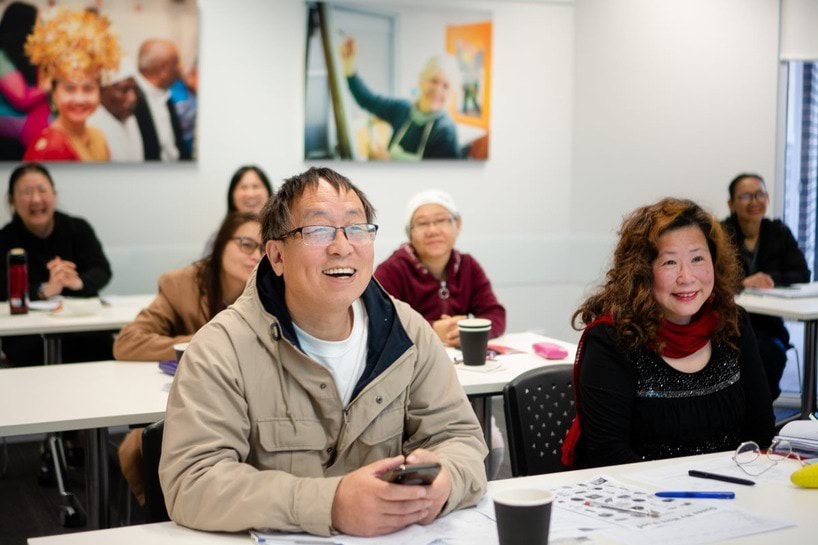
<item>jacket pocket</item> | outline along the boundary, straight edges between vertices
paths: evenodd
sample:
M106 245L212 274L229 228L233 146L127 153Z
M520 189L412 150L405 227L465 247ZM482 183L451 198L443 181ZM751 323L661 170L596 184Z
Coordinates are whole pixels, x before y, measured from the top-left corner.
M404 408L401 402L392 405L398 405L390 408L378 415L360 435L360 441L369 446L396 443L398 447L397 452L400 452L400 445L402 441L404 426Z
M279 419L257 420L259 447L257 463L260 469L269 469L285 471L294 475L305 477L323 477L323 459L326 455L323 450L328 440L319 420L295 420L295 427L288 417Z
M259 441L262 448L269 453L319 450L323 449L327 439L322 424L317 420L295 419L295 427L289 418L279 418L281 419L258 420Z

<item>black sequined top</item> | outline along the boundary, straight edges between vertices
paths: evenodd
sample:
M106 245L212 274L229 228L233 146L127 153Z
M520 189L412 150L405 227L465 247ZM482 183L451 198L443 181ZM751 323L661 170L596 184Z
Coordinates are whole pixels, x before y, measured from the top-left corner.
M593 467L730 450L744 440L753 440L764 446L769 445L774 433L774 418L769 390L752 331L744 315L737 351L724 344L713 344L711 359L703 369L694 373L685 373L672 368L656 353L647 349L625 352L619 346L615 329L608 325L595 326L586 336L580 380L582 434L577 449L578 467Z

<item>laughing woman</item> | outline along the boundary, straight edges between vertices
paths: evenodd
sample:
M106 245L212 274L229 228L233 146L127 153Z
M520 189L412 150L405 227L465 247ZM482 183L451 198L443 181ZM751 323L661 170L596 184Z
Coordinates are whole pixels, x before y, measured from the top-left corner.
M735 253L719 221L689 200L666 199L637 210L624 220L610 270L602 287L579 307L573 318L585 328L578 353L577 418L563 448L563 463L569 467L594 467L722 451L734 449L743 441L751 440L766 448L774 434L774 419L771 400L757 346L747 315L733 302L740 271Z
M56 118L25 151L24 160L39 161L109 161L109 152L105 137L100 130L87 125L86 121L99 105L101 78L106 70L114 70L118 67L121 54L116 38L110 30L110 23L106 18L85 10L75 11L60 9L52 16L38 23L26 42L26 51L34 65L38 65L41 81L51 81L51 99L57 114Z

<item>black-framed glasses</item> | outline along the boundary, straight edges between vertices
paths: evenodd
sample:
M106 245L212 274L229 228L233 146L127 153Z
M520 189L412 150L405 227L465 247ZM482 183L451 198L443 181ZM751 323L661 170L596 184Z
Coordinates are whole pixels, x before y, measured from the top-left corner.
M433 227L437 230L450 230L456 221L454 217L449 216L445 218L441 218L429 221L420 221L412 224L412 228L422 232L428 231Z
M787 440L775 439L765 453L766 463L763 467L754 463L763 455L759 445L753 441L747 441L740 444L736 450L732 458L739 468L750 476L759 476L775 466L782 460L789 458L793 458L799 461L802 465L806 465L798 454L793 450L792 446Z
M761 201L766 200L768 196L767 192L763 190L759 190L753 193L748 192L746 193L742 193L736 196L737 200L738 200L745 204L751 202L752 200Z
M375 224L365 223L358 223L345 226L313 225L299 227L285 233L275 240L282 240L296 234L300 234L304 245L321 247L330 245L335 240L336 234L339 230L343 232L349 243L355 245L362 245L371 244L375 239L379 226Z
M249 237L241 236L237 236L239 237L234 237L230 240L236 241L240 249L244 254L251 255L256 252L260 252L263 251L263 244Z

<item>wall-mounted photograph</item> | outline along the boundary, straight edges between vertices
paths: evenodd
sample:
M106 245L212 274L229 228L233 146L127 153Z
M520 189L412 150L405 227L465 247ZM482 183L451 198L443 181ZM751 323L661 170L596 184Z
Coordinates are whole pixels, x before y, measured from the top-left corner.
M126 0L115 2L76 0L30 0L0 3L0 160L110 162L181 161L196 158L197 71L198 59L199 14L196 0Z
M305 122L305 160L332 159L366 161L487 160L489 155L492 27L491 13L485 11L427 8L414 5L307 1L307 20Z

